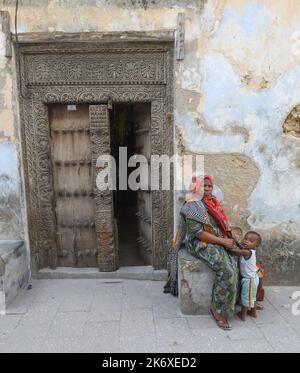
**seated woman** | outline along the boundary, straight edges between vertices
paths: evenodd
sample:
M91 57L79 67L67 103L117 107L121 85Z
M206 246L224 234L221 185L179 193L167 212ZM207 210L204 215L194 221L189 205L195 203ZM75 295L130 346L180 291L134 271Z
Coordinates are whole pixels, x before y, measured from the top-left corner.
M169 262L169 277L164 289L165 292L169 292L174 295L178 295L177 283L178 267L177 259L179 250L184 240L185 242L185 247L188 252L201 260L216 273L216 278L212 293L211 312L218 326L224 330L230 330L231 328L227 318L234 314L235 309L238 285L238 270L237 259L224 248L232 248L234 244L227 217L222 206L212 193L213 187L212 177L204 176L204 195L202 200L200 194L200 180L196 177L193 178L193 183L191 187L191 192L180 212L180 220Z

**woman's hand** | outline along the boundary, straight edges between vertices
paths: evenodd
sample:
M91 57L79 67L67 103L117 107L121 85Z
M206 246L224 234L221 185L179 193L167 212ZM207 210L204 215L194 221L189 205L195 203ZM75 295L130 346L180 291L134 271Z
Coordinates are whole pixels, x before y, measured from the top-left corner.
M214 234L207 232L203 231L198 234L198 238L202 241L208 243L217 244L225 247L225 248L230 250L234 248L234 240L232 239L219 237L214 235Z
M227 238L223 238L222 241L222 247L223 245L226 249L230 249L229 250L234 248L234 240L232 239Z

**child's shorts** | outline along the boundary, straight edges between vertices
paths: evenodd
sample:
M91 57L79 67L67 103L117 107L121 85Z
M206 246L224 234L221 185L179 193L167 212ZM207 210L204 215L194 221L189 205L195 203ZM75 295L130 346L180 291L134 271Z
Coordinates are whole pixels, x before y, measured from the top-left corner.
M241 297L242 305L245 307L249 308L253 308L256 301L256 297L258 285L259 283L259 278L257 274L254 278L242 278L241 283L242 287L241 292Z

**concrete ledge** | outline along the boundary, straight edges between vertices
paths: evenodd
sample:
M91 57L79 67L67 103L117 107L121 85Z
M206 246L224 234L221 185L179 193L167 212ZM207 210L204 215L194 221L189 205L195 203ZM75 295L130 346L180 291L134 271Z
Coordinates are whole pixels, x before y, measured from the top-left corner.
M24 242L19 240L0 240L0 314L5 314L7 305L12 302L15 297L17 296L21 289L25 287L29 280L30 275L29 270Z
M160 31L120 31L110 32L82 32L76 33L54 32L31 32L18 34L18 39L19 43L38 43L45 42L43 43L64 42L104 42L111 43L116 42L139 41L160 41L173 42L175 38L174 34L174 30L162 30ZM14 33L12 36L13 43L17 41Z
M189 254L186 250L183 249L179 251L178 260L178 281L180 305L181 313L189 315L194 315L209 314L209 312L211 301L212 288L215 280L215 273L200 260Z
M79 268L59 267L54 270L47 268L38 271L36 278L41 279L107 279L124 279L143 280L162 281L166 281L167 277L167 270L154 270L152 266L132 266L130 267L120 267L117 271L111 272L101 272L96 268Z

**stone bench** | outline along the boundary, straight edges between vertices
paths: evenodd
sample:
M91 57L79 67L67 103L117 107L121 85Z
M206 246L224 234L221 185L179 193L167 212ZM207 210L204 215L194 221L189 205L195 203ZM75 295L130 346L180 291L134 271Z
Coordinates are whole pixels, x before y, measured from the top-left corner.
M212 289L215 278L215 273L200 260L189 254L185 249L180 249L178 257L178 280L180 307L182 313L189 315L196 315L209 314L209 312L211 301Z
M18 294L21 289L25 287L29 280L30 273L25 246L23 241L15 240L0 240L0 315L5 315L7 304L11 303Z

